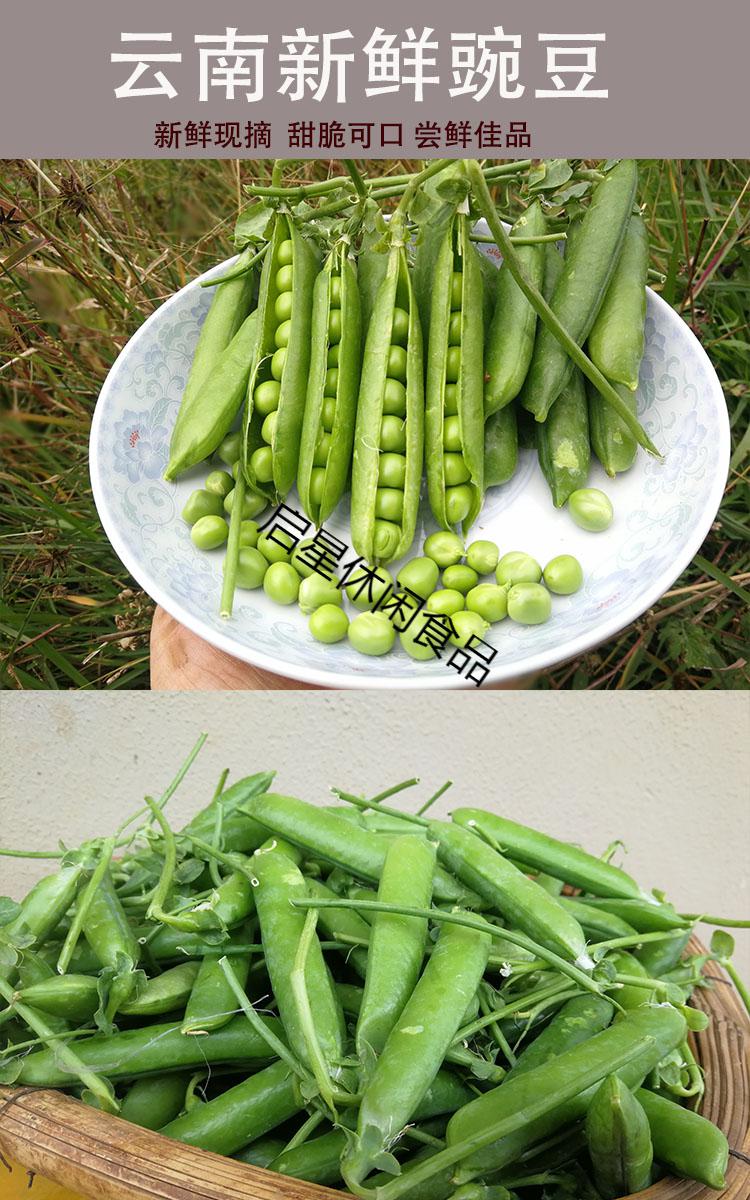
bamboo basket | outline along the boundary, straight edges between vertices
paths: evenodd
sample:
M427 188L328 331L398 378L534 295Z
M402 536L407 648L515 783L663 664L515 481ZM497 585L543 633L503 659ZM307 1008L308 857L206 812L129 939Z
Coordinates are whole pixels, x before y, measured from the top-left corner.
M0 1088L0 1151L29 1170L93 1200L341 1200L342 1192L299 1181L181 1144L91 1108L52 1089ZM750 1022L727 976L711 963L714 988L695 992L694 1005L711 1015L711 1024L692 1044L707 1079L703 1113L725 1131L731 1150L725 1190L720 1195L723 1200L750 1200ZM638 1200L707 1200L720 1194L692 1181L666 1177L638 1195ZM693 937L688 948L693 953L704 952L700 942ZM0 1162L0 1196L3 1188Z

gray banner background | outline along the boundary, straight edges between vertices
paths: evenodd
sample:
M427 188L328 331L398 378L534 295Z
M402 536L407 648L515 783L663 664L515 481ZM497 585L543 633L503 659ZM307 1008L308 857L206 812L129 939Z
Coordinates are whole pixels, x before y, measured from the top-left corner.
M416 121L499 121L506 130L510 120L526 121L532 136L531 149L488 149L490 157L565 156L745 157L750 150L747 120L747 53L750 6L733 0L714 0L708 8L697 0L633 0L625 6L593 0L566 0L566 4L507 0L501 7L474 0L453 7L382 0L376 7L329 1L251 5L220 0L208 6L195 0L129 0L128 5L89 0L30 1L6 10L0 53L0 155L7 157L250 156L339 157L347 151L288 150L287 125L291 120L403 122L403 148L372 146L367 157L461 155L461 150L417 151L412 132ZM343 106L330 99L293 102L277 93L280 34L292 34L299 25L312 34L351 29L356 60L348 66L348 100ZM405 26L432 26L441 47L437 58L441 85L428 88L424 103L414 104L412 91L369 99L365 96L366 59L359 51L378 24L402 37ZM454 32L490 32L497 23L508 34L522 34L521 77L526 93L517 100L450 98L450 35ZM265 98L256 104L245 99L198 101L198 54L194 34L223 35L227 26L237 26L240 34L267 34ZM545 71L545 49L537 40L538 33L607 33L607 42L598 48L598 73L592 87L608 88L609 99L535 99L534 88L551 86ZM110 62L110 53L135 49L119 43L123 32L172 32L172 46L152 46L153 50L182 50L183 62L165 67L179 95L116 100L113 89L124 82L132 67ZM154 148L154 125L158 121L271 121L274 139L269 150Z

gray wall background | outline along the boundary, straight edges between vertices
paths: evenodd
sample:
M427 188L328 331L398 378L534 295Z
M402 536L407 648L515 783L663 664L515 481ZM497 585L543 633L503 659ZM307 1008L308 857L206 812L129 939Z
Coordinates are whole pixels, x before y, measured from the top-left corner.
M342 692L226 693L18 694L0 701L0 844L36 849L54 848L59 837L72 846L93 835L108 833L149 794L159 795L202 730L209 740L167 811L176 827L210 799L222 767L229 766L232 779L259 769L277 769L276 790L325 804L330 784L369 795L399 780L417 775L422 783L406 801L415 807L449 777L455 782L436 812L461 804L485 805L599 853L615 838L622 838L630 852L618 860L647 887L663 887L679 909L750 917L750 885L748 880L750 703L741 693L646 693L627 696L539 693L369 695ZM38 860L0 858L0 893L20 898L47 866ZM750 930L737 932L738 966L750 977Z

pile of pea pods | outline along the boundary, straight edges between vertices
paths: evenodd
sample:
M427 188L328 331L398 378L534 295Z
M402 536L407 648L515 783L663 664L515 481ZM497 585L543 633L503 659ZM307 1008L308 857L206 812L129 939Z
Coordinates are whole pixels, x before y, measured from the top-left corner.
M335 802L318 804L272 792L273 772L257 773L228 786L225 771L209 804L178 832L169 825L166 805L201 747L203 736L158 802L150 799L112 834L60 853L57 865L19 904L0 899L0 1083L66 1090L87 1103L195 1147L374 1200L613 1200L673 1173L721 1190L729 1152L724 1134L699 1113L704 1081L687 1036L706 1028L708 1016L688 1003L694 989L713 986L702 970L709 959L722 962L747 1004L748 994L731 963L732 938L717 930L710 951L696 956L685 949L697 916L680 912L611 862L613 847L599 857L486 809L456 805L444 820L428 811L451 784L419 803L404 803L419 780L407 780L366 799L334 788Z
M577 201L573 219L546 216L544 200L528 192L526 209L507 233L489 187L519 182L517 165L434 161L416 175L364 180L352 162L348 174L306 187L285 186L277 169L272 186L251 188L255 201L240 218L235 235L241 255L228 274L204 282L215 292L200 334L172 436L166 478L172 479L217 454L226 467L191 496L183 514L195 545L207 551L226 548L221 613L230 616L235 589L260 587L264 578L248 524L268 506L285 502L295 484L305 517L320 528L350 492L350 543L362 561L377 568L404 558L413 548L423 487L437 529L466 537L482 511L486 489L507 483L516 470L520 445L535 448L554 503L586 530L604 531L613 519L612 505L602 490L587 487L592 450L611 477L632 467L639 446L657 453L635 415L635 395L644 343L648 242L636 201L637 164L625 159L601 172L586 171L590 195ZM501 267L479 250L476 221L483 216L503 257ZM294 581L288 570L273 570L268 583L288 597ZM385 201L398 197L386 220Z

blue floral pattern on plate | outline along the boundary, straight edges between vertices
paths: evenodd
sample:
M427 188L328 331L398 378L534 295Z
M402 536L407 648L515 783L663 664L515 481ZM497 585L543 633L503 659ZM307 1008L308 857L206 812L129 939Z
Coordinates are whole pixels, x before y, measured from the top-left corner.
M729 434L726 407L719 381L701 345L681 318L655 294L649 291L645 350L637 398L639 417L664 456L661 463L640 452L633 470L611 481L594 465L590 485L604 487L614 502L616 519L605 535L590 535L573 525L566 513L553 509L533 452L522 452L516 476L503 487L490 490L471 536L493 538L502 550L525 549L543 562L562 552L576 554L584 566L585 586L575 597L553 599L553 617L545 626L522 627L507 621L493 627L487 639L497 651L487 683L503 683L569 659L613 635L653 605L697 552L718 509L728 468ZM223 552L201 553L194 547L179 515L188 493L201 484L206 471L195 471L175 485L162 481L170 437L200 327L211 297L195 280L171 298L147 320L122 351L107 377L97 404L91 438L91 470L94 493L102 523L119 557L142 587L181 622L213 644L262 668L324 686L379 687L455 687L466 683L443 655L442 661L415 662L400 650L379 660L361 657L347 644L324 646L310 638L305 617L295 609L280 610L261 592L238 592L231 622L218 617ZM348 543L348 502L346 498L327 525ZM434 526L423 494L415 549ZM286 502L299 506L294 492Z

